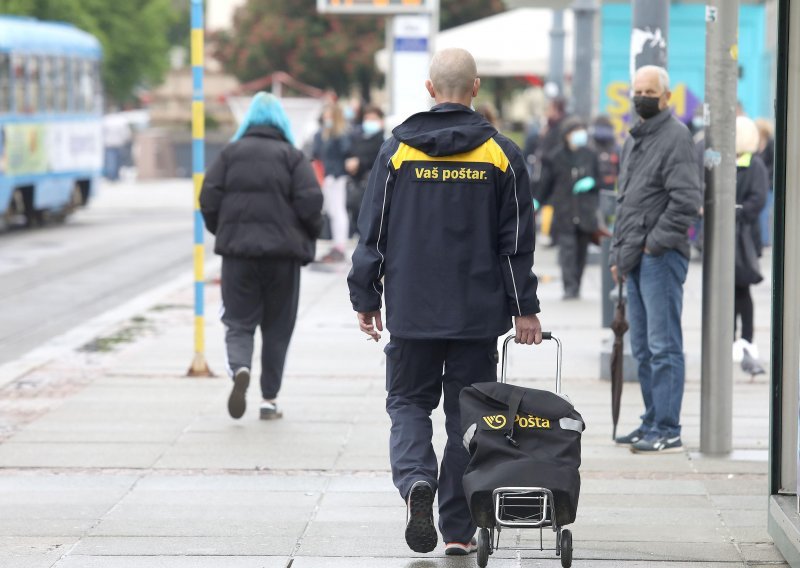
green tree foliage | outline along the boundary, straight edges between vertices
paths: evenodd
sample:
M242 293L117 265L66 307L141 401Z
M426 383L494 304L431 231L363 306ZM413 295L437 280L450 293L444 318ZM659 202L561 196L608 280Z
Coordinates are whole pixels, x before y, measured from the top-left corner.
M170 0L0 0L0 13L29 16L44 20L66 21L96 36L103 46L103 81L107 95L116 103L123 103L133 99L136 87L157 84L162 78L168 67L169 34L170 28L178 17Z
M250 0L237 12L233 30L217 35L217 56L228 70L244 81L260 78L276 71L285 71L300 81L322 88L331 88L343 93L355 82L367 88L378 77L374 64L374 53L384 45L384 19L370 16L322 16L317 13L315 0Z
M249 0L236 14L234 30L217 36L217 56L223 63L226 69L244 81L260 78L276 71L285 71L299 80L323 88L332 88L341 93L346 92L354 84L359 85L366 99L370 88L380 77L374 63L374 54L385 45L384 18L369 16L325 16L317 14L315 0ZM504 10L503 0L442 0L441 13L441 28L445 29L494 14Z
M441 18L440 29L444 30L493 15L501 12L505 10L503 0L441 0Z

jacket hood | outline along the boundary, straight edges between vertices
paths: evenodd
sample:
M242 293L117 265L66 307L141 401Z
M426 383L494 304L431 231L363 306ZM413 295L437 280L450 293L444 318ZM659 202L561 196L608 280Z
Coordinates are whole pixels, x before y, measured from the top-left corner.
M452 103L445 103L434 106L430 111L414 114L392 131L396 139L431 156L447 156L467 152L479 146L498 133L497 130L481 115L460 104Z
M287 142L286 136L278 129L272 126L266 125L254 125L247 128L242 137L256 137L276 139Z

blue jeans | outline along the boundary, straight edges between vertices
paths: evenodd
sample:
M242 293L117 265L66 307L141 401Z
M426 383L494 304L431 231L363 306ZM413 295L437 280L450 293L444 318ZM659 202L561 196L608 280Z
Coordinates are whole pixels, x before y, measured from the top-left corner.
M688 260L678 251L670 250L659 256L653 256L645 253L640 262L627 277L628 311L632 352L638 363L638 375L645 407L640 429L645 432L645 438L670 437L680 436L680 413L685 383L685 364L683 352L681 320L683 288L688 269Z

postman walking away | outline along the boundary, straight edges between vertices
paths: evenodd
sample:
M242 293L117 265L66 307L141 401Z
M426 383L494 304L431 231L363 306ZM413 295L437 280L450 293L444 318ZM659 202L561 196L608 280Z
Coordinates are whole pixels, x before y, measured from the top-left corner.
M426 88L437 104L429 111L414 115L394 130L391 138L385 142L372 171L359 218L359 240L348 279L351 300L362 330L377 340L383 328L381 310L385 285L387 327L392 336L385 350L387 363L387 411L391 419L390 452L393 482L409 507L405 538L412 551L429 552L436 547L437 535L433 520L433 498L438 489L439 526L448 554L465 554L475 549L475 530L461 482L469 457L462 443L458 397L462 388L476 382L497 381L497 337L510 329L514 315L518 340L529 344L541 342L537 280L532 271L534 243L532 202L527 171L520 150L469 106L480 86L473 57L462 49L443 50L433 58ZM447 441L440 469L433 448L430 414L444 395Z

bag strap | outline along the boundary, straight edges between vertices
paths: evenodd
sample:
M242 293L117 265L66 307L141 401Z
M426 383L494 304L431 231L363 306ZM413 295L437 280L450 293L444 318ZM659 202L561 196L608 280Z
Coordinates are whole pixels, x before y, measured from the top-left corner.
M521 389L514 389L509 397L508 410L506 417L506 423L509 427L506 431L505 436L511 445L518 448L519 444L514 438L514 432L515 420L525 392Z

